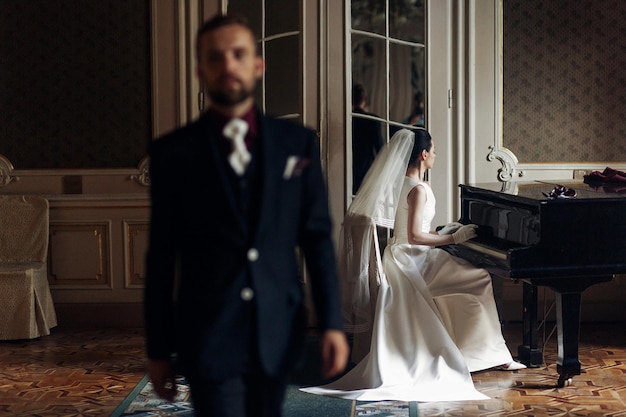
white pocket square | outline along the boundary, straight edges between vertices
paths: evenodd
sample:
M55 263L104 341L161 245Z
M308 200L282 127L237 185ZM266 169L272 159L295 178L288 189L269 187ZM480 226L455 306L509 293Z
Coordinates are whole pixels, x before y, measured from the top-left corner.
M301 174L303 170L309 163L309 159L299 157L299 156L292 155L288 157L286 163L285 168L283 174L283 178L287 180L293 177Z

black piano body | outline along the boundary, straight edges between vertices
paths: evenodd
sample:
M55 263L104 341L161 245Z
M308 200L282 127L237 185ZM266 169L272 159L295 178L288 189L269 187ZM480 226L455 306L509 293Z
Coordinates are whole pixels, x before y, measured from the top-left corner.
M518 350L518 359L532 368L543 364L543 354L537 347L537 297L536 286L546 286L555 290L558 349L557 370L559 374L558 387L568 385L574 375L579 375L581 370L578 354L582 292L591 285L612 280L615 274L626 273L626 183L616 187L609 185L589 185L582 181L535 181L460 185L461 197L461 224L478 224L478 237L462 244L443 247L448 251L488 270L493 275L523 281L523 341ZM576 197L548 198L557 185L576 190Z

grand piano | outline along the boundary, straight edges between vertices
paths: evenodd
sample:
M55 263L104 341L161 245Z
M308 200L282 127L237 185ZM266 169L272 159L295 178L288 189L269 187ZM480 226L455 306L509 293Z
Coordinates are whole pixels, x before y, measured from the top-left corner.
M478 237L464 243L442 247L447 251L486 269L493 275L523 282L523 326L522 344L518 348L518 359L530 367L539 367L543 362L543 353L537 346L537 286L547 286L555 291L558 347L557 369L559 376L557 386L562 387L570 384L573 376L581 374L581 366L578 356L582 292L592 285L613 280L615 274L626 274L626 184L621 184L622 188L609 185L589 185L582 181L535 181L460 185L461 197L461 223L478 225Z

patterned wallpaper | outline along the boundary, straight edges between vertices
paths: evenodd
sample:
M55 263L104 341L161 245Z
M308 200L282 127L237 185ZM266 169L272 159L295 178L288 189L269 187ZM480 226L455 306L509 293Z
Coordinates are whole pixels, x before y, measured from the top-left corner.
M504 24L503 63L503 145L514 153L521 163L621 162L626 161L626 4L623 0L572 1L568 0L502 0Z
M149 0L62 0L46 1L0 0L0 151L17 169L88 168L124 168L137 166L151 138L150 57Z
M149 0L64 0L44 1L0 0L0 153L8 158L17 169L64 168L108 168L137 166L151 137ZM569 0L503 0L504 31L503 88L503 145L513 151L521 163L626 161L626 2L622 0L573 1Z

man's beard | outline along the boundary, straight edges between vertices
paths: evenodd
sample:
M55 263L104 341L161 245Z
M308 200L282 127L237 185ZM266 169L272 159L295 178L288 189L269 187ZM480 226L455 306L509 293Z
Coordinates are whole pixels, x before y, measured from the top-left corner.
M208 94L212 102L218 105L227 106L234 106L241 103L253 95L254 87L248 89L244 89L237 91L223 91L219 90L215 91L208 91Z

